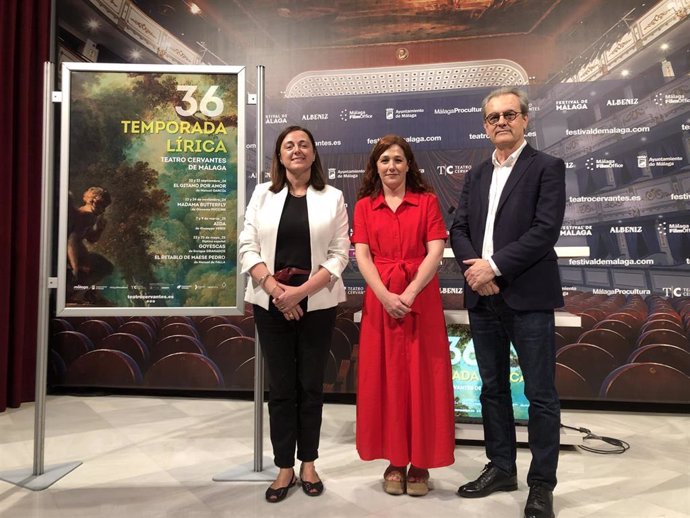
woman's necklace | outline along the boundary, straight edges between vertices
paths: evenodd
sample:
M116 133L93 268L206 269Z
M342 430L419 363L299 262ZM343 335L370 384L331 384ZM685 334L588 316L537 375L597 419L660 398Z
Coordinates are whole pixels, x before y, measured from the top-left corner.
M290 171L286 171L287 176L286 179L289 192L293 197L300 198L304 197L307 193L311 171L309 170L298 174ZM296 192L298 191L302 191L303 188L303 192Z

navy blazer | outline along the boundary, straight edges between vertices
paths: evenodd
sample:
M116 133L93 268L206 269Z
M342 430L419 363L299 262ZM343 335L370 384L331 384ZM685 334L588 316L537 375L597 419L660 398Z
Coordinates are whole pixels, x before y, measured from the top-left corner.
M495 220L493 240L494 252L492 258L502 275L495 279L507 305L515 310L546 310L560 307L564 304L556 254L553 248L559 237L565 209L565 165L563 160L536 150L527 144L519 156L508 178L500 198ZM472 169L466 176L450 232L451 245L456 258L464 273L468 267L462 260L481 257L488 207L488 197L494 166L489 158ZM465 295L465 307L472 309L481 297L466 284Z

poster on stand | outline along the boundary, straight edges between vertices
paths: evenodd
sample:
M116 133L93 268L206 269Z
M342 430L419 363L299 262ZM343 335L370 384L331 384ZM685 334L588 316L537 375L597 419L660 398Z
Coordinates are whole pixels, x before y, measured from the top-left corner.
M63 63L60 177L60 199L57 314L68 316L113 315L177 315L240 314L243 310L241 278L237 266L237 237L244 208L244 67L225 66L129 65Z

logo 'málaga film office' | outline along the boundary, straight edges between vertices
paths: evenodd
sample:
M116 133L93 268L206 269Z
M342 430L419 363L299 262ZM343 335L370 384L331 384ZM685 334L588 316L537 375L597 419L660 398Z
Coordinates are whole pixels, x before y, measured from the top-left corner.
M588 157L585 162L585 168L589 171L593 171L599 169L616 169L623 168L625 165L613 159L604 158Z
M357 120L362 120L373 119L373 115L365 111L367 110L358 110L342 109L340 112L340 118L342 121Z
M660 235L679 234L690 234L690 224L686 223L668 223L664 220L657 221L657 230Z
M653 97L654 103L660 106L668 104L673 104L690 103L690 97L687 91L681 88L667 92L660 92L656 93Z

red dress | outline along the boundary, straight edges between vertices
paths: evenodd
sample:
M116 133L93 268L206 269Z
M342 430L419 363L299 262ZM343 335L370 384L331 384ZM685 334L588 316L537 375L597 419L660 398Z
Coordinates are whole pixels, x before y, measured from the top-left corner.
M454 408L449 347L437 274L416 297L410 314L399 320L390 317L372 290L366 287L362 313L359 351L356 438L357 449L362 460L387 459L395 466L404 466L410 463L423 469L451 465L454 461ZM383 282L391 292L402 293L414 276L425 255L427 241L448 238L436 196L429 193L415 193L408 191L395 213L389 208L381 194L374 201L369 197L358 200L355 209L352 242L368 244L375 265Z

